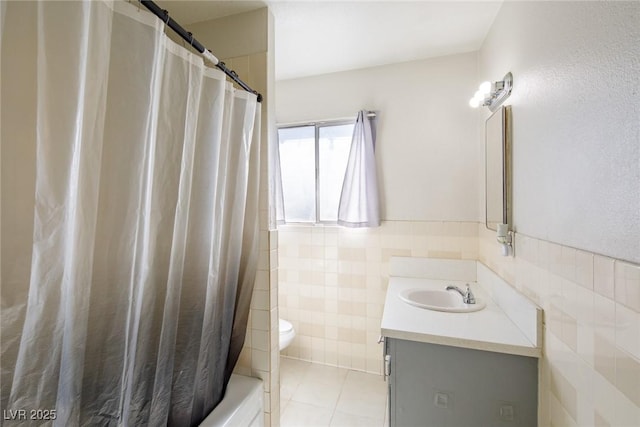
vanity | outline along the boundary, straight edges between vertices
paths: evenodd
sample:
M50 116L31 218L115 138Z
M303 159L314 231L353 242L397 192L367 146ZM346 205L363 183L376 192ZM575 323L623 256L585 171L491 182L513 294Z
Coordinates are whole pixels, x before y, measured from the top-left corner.
M450 260L395 257L390 260L390 278L381 326L384 341L385 377L388 382L390 426L449 426L454 427L537 426L538 398L538 360L541 354L542 310L481 263L473 260ZM447 286L456 286L464 293L467 283L477 303L482 307L459 303L464 297L454 290L446 291ZM454 298L450 301L443 297L446 292Z

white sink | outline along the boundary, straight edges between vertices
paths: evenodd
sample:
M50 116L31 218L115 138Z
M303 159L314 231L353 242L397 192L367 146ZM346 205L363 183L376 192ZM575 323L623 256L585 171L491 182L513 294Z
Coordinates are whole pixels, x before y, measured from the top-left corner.
M454 291L438 290L428 290L417 288L411 288L403 291L399 293L399 297L405 302L418 307L436 311L451 312L472 312L482 310L486 305L483 301L476 299L476 304L465 304L460 294Z

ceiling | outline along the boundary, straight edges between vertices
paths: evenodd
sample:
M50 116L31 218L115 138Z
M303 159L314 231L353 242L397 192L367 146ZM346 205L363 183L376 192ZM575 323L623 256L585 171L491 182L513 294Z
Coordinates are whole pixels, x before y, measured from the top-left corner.
M208 1L175 0L157 2L170 11L171 16L186 27L192 23L244 12L268 5L274 15L275 27L275 45L276 79L281 80L395 63L473 51L479 49L503 1L397 1L393 0L377 1L292 0L288 1L275 0L257 1L240 0L230 1Z

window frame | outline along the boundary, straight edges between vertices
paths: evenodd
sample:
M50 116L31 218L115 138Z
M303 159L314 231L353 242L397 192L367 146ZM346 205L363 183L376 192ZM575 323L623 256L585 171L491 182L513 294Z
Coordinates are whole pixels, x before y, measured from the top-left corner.
M320 146L319 142L320 128L327 127L350 125L356 126L356 118L351 119L339 119L314 122L308 122L296 123L277 125L278 145L278 150L280 150L280 146L279 129L288 129L300 127L314 127L314 153L315 159L314 163L315 169L314 175L315 183L315 221L287 221L286 214L286 208L284 214L284 224L299 225L325 225L334 226L338 225L337 221L326 221L320 220L320 162ZM282 170L282 163L280 167Z

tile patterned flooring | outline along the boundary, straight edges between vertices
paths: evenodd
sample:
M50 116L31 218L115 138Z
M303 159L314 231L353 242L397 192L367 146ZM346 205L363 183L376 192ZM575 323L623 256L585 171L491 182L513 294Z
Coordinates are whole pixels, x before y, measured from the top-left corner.
M387 385L380 375L372 374L281 357L280 367L281 381L281 427L342 427L373 426L384 427L388 425L387 402Z

